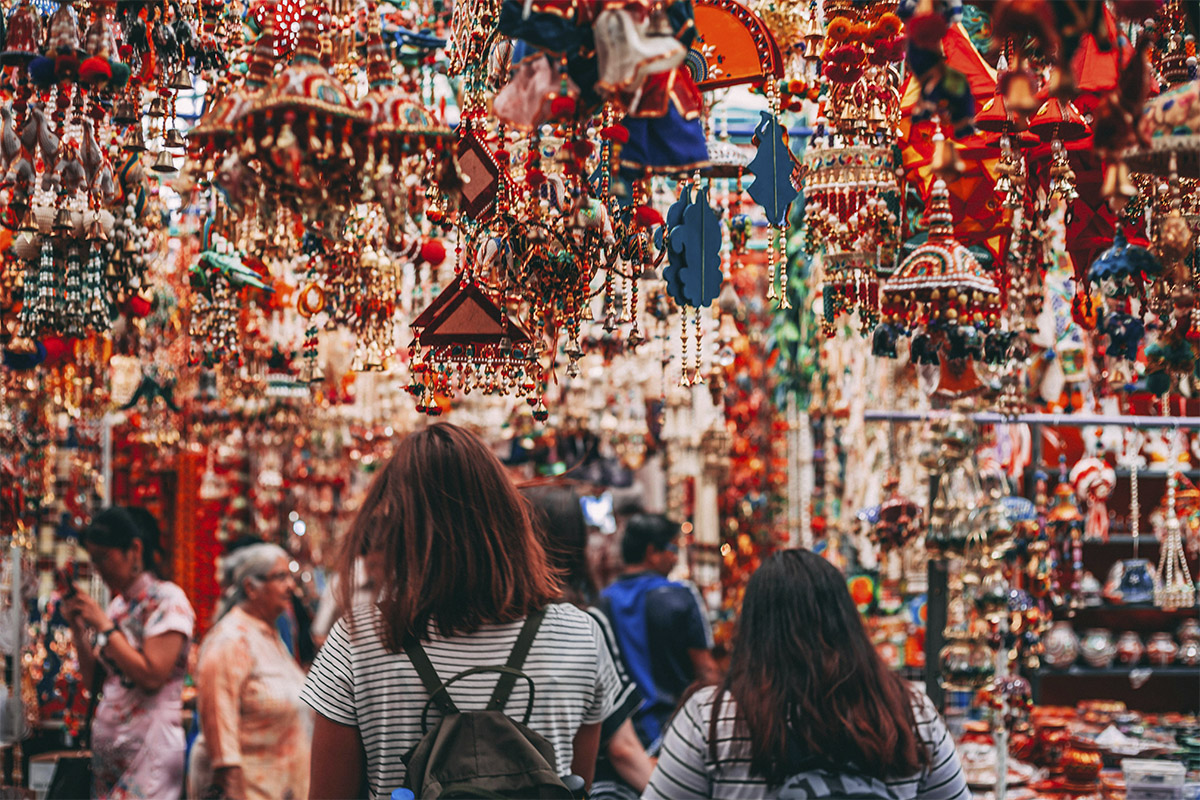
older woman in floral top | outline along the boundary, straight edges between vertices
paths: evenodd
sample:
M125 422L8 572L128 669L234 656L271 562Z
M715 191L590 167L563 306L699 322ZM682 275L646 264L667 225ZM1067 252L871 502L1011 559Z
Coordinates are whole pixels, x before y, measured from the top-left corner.
M96 669L104 669L103 697L98 706L92 729L93 765L93 797L118 799L180 798L183 782L185 738L181 723L181 699L189 641L194 628L194 612L181 587L156 577L152 569L160 551L158 526L151 515L141 508L109 508L98 514L80 536L98 574L114 596L106 610L77 587L65 604L85 681L90 683Z
M197 674L201 734L193 750L189 786L192 797L218 797L251 800L295 800L308 797L311 729L311 715L299 698L304 675L281 641L274 622L290 606L293 587L287 552L272 544L256 544L236 551L227 557L224 571L227 587L219 619L202 646Z

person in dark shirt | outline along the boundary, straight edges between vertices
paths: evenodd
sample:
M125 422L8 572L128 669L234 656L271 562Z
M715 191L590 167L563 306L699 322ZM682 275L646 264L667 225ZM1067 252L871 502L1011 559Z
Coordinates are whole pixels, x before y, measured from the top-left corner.
M626 527L622 550L626 571L602 593L602 607L610 618L625 664L645 699L634 716L634 725L643 743L652 754L656 751L662 732L686 689L694 682L715 683L719 676L711 651L713 644L711 628L699 594L693 585L667 579L678 559L679 526L662 515L641 514L631 518Z

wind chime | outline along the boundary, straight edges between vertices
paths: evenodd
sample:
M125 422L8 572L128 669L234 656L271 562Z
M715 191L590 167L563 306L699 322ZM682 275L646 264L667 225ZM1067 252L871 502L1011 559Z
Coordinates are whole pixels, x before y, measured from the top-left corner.
M806 199L806 250L811 254L822 252L825 272L822 288L824 306L822 326L830 336L837 316L857 312L863 334L873 329L878 320L879 273L894 268L898 244L899 189L896 182L893 152L900 117L899 72L895 65L904 57L902 27L893 2L850 3L828 0L823 11L827 21L821 55L828 92L825 109L826 124L818 127L805 154L803 174Z
M881 287L882 321L873 334L873 353L878 356L895 357L897 337L912 334L911 357L916 364L941 365L941 377L937 392L949 397L958 397L982 388L971 362L984 358L985 336L997 328L1001 312L1000 293L992 276L984 270L970 250L955 238L948 190L942 178L935 178L925 216L929 227L928 240L913 251Z
M1164 523L1164 534L1160 543L1160 557L1154 585L1154 603L1168 609L1193 607L1196 603L1196 588L1191 576L1183 543L1182 529L1177 507L1177 498L1179 461L1176 450L1177 437L1172 436L1168 464L1166 508ZM1163 394L1162 399L1162 414L1167 417L1170 409L1169 395Z

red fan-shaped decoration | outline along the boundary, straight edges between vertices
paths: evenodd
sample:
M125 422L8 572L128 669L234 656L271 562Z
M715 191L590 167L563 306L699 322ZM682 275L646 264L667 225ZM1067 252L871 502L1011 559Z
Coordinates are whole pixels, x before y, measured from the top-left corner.
M735 0L697 0L693 9L697 36L691 47L703 60L702 75L697 76L697 85L703 91L740 84L757 84L768 78L780 78L784 74L782 57L778 46L763 20L748 8Z

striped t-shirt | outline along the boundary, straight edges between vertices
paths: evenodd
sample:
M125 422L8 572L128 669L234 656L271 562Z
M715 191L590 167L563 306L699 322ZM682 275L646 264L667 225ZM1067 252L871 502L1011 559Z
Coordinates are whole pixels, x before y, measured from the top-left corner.
M309 672L301 698L318 713L336 723L359 728L364 745L370 797L386 799L405 782L406 773L402 758L422 737L421 714L429 695L404 652L390 653L381 642L382 616L375 605L357 607L349 618L337 622ZM619 692L619 678L597 622L586 613L567 603L549 606L522 669L535 682L535 698L529 726L552 743L559 775L570 775L574 737L581 725L601 722L611 713ZM524 622L508 624L487 626L473 633L445 638L435 632L422 645L442 681L474 666L504 666ZM449 687L450 696L461 711L483 711L496 684L496 673L469 676ZM528 699L527 682L517 680L505 711L521 722ZM441 717L435 705L429 712L430 727Z
M710 760L709 736L715 690L714 686L697 691L676 714L664 738L659 760L642 800L691 800L695 798L730 800L762 800L969 800L970 795L952 739L934 707L925 695L913 702L919 738L929 747L931 765L923 774L885 781L849 772L837 774L822 770L803 771L789 777L781 787L769 787L764 778L750 774L750 740L743 724L735 728L736 702L725 695L716 727L718 762Z

